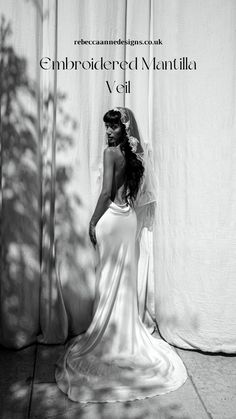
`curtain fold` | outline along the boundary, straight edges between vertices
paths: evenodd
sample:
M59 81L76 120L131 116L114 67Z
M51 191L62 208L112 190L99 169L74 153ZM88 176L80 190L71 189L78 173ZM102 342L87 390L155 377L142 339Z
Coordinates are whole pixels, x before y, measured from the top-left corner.
M42 118L41 123L42 129L40 133L42 144L41 152L42 164L42 205L41 209L42 225L42 238L41 247L42 251L41 270L40 314L40 326L41 332L37 339L44 343L53 343L62 342L66 339L68 332L68 322L66 310L63 299L59 275L56 264L55 216L56 196L56 182L57 170L56 163L57 121L58 103L57 80L57 71L45 74L41 71L39 77L40 89L42 96ZM58 0L41 2L43 16L48 16L42 22L43 32L43 40L41 53L43 52L45 57L51 57L55 62L58 58L57 50L58 38Z
M107 110L121 105L130 108L135 115L141 139L152 149L159 199L154 233L143 231L138 283L140 313L147 325L155 317L162 336L170 343L183 348L233 353L236 349L235 318L234 304L236 264L235 260L235 175L236 148L235 143L235 88L236 42L235 31L236 5L234 0L175 1L169 0L100 0L71 0L1 1L3 18L1 22L1 52L3 66L1 76L1 127L2 167L1 186L2 200L1 223L2 248L1 257L1 320L0 343L6 346L20 348L37 340L44 343L62 343L70 336L85 331L91 320L95 286L94 255L88 236L88 223L98 197L102 176L102 157L105 139L102 117ZM186 56L197 61L197 71L121 70L42 70L39 65L40 58L49 57L53 60L97 60L102 56L105 60L130 61L137 57L150 63L155 56L159 60L171 60ZM161 39L163 45L75 45L74 40L87 40L148 40ZM130 93L109 92L108 87L130 81Z

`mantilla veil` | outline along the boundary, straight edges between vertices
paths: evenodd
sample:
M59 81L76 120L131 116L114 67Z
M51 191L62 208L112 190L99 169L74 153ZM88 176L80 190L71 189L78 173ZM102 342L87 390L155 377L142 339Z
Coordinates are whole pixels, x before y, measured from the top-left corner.
M158 202L157 187L157 182L154 170L154 165L152 151L151 147L149 143L141 140L136 120L131 110L123 107L117 107L113 109L118 110L121 114L121 121L125 126L128 139L133 151L136 153L137 157L141 160L144 167L144 174L140 188L134 204L135 211L137 216L137 230L136 234L137 242L137 251L139 255L138 264L138 297L139 313L142 320L151 331L155 325L155 310L153 266L153 233Z
M144 168L144 174L141 186L134 204L138 222L137 229L137 239L140 240L142 231L145 226L149 231L153 230L155 219L155 214L157 203L157 184L154 172L154 168L152 156L152 151L150 145L146 142L141 143L140 137L136 121L132 112L130 109L122 107L113 108L121 113L121 121L125 126L128 139L133 151L135 152L138 158L142 161Z

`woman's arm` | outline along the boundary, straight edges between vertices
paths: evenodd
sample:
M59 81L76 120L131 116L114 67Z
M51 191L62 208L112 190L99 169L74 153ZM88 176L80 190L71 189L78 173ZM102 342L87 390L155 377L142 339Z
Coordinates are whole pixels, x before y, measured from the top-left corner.
M97 203L96 207L90 221L90 227L89 232L90 238L93 244L96 245L95 227L97 223L102 216L108 208L110 203L111 194L112 188L112 184L114 168L115 163L114 152L110 146L104 150L103 161L103 183L101 192L99 197Z

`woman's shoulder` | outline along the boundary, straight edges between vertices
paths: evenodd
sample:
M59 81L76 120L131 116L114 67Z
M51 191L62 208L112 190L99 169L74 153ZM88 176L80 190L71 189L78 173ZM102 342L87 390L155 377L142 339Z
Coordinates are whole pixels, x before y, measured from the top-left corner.
M106 161L107 163L111 162L109 163L114 163L116 160L117 156L117 152L115 147L111 147L109 146L104 149L104 153L103 155L104 161Z
M120 153L120 152L119 148L111 146L107 146L104 150L104 156L109 156L113 157L111 156L115 157L119 155Z

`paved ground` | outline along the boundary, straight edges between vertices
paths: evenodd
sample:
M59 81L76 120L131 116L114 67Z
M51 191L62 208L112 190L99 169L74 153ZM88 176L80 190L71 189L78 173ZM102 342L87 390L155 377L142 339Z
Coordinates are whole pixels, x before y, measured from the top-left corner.
M54 362L63 350L63 346L54 346L34 345L22 350L16 351L0 348L0 419L144 419L236 419L236 355L208 354L197 351L191 351L176 349L187 367L189 378L181 388L174 392L162 396L158 396L139 401L120 403L91 403L85 406L69 401L57 387L54 381Z

